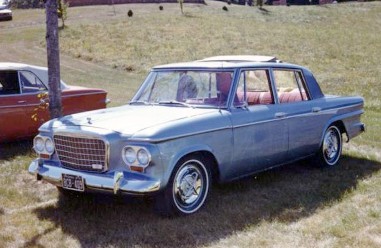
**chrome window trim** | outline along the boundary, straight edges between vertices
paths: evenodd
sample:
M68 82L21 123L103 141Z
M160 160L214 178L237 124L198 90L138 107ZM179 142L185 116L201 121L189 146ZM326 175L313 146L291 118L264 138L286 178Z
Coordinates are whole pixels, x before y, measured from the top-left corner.
M214 68L214 67L207 68L187 67L176 67L172 68L152 68L148 75L144 80L142 84L140 85L138 90L132 98L130 102L132 102L136 101L136 99L140 98L143 93L144 93L143 90L142 86L146 84L153 76L158 76L153 74L155 73L166 72L181 71L185 71L183 70L189 71L206 72L228 72L232 73L232 79L228 98L226 102L223 106L218 106L210 105L206 106L207 108L220 109L231 109L231 108L233 104L234 97L232 94L233 90L235 90L236 75L239 68L219 67ZM199 107L201 108L203 106L192 104L194 105L191 104L192 107Z
M252 70L250 71L258 70L262 70L267 71L268 75L268 85L272 99L273 102L269 104L256 104L259 105L274 105L276 102L275 96L273 92L273 86L272 67L245 67L237 69L236 74L237 74L237 78L233 78L236 79L233 81L237 83L236 84L234 88L234 94L238 93L237 92L240 77L242 72ZM234 97L232 97L231 109L232 108L236 109L238 108L242 108L242 105L234 105ZM247 99L245 99L246 105L247 103Z
M301 102L305 101L309 101L313 100L311 96L310 91L306 83L305 77L302 69L298 68L287 68L277 67L273 67L272 70L273 73L275 70L288 71L293 71L294 73L294 77L296 77L296 72L298 72L301 74L302 78L302 85L306 91L307 96L308 100L302 100ZM275 88L275 92L277 92L276 89L276 85L275 76L273 79L273 84ZM299 84L296 78L295 79L295 80L300 92ZM281 103L278 101L277 100L277 104L288 104L286 103ZM278 100L278 94L276 94L277 98Z
M20 77L20 73L26 71L24 72L29 72L33 74L42 84L45 88L46 92L48 89L48 88L46 84L33 72L29 70L21 69L23 70L17 70L19 83L20 89L21 94L23 94L21 82Z

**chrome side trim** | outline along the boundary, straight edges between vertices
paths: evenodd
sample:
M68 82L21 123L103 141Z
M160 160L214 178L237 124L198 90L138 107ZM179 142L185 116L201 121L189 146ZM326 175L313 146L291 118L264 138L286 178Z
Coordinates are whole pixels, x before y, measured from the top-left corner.
M68 94L67 92L67 95L63 95L62 93L62 97L70 97L74 96L74 97L78 96L91 95L95 95L101 93L99 92L95 92L91 93L79 94Z
M199 132L195 132L182 135L173 136L165 138L159 139L141 138L129 138L128 141L135 142L146 142L155 143L159 143L171 140L187 137L203 134L213 132L225 130L232 129L232 126L228 126L228 127L217 128L215 129L211 129Z
M40 104L30 104L24 105L20 103L19 105L15 105L1 106L0 109L5 108L20 108L21 106L24 107L33 106L31 107L36 106L40 106Z
M313 112L307 112L307 113L289 116L286 115L285 117L280 119L278 118L271 119L269 120L261 121L250 123L234 126L234 128L238 128L250 126L260 124L276 121L284 120L288 119L297 118L301 117L314 116L318 114L328 113L335 110L343 109L348 107L348 106L346 107L335 108L323 110L317 113L312 111ZM357 105L350 105L350 107L354 107ZM364 112L362 109L361 114ZM356 110L355 114L357 112ZM360 105L362 104L357 104Z
M173 136L165 138L160 139L140 138L130 138L129 141L142 142L159 143L171 140L188 137L202 134L230 129L240 128L259 124L267 123L275 121L281 121L292 118L296 118L306 116L312 116L318 114L328 113L329 112L347 108L350 107L355 107L363 105L361 103L359 104L351 105L335 108L331 108L323 110L318 113L312 112L312 108L310 113L309 112L302 114L290 116L287 116L281 119L276 118L268 120L261 121L234 126L223 127L221 128L211 129L200 132L195 132L182 135ZM361 114L365 111L361 110Z

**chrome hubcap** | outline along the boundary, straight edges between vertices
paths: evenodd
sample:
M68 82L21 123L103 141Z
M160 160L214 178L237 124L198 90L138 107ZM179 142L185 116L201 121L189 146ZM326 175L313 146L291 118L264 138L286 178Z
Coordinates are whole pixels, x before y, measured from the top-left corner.
M325 135L324 139L323 148L324 155L328 163L329 162L330 163L335 161L338 156L340 147L340 141L337 133L336 130L332 129L330 129Z
M180 206L185 207L189 207L196 203L202 193L204 186L204 180L202 176L202 173L199 168L191 163L188 163L180 169L176 175L174 186L174 196L176 201Z

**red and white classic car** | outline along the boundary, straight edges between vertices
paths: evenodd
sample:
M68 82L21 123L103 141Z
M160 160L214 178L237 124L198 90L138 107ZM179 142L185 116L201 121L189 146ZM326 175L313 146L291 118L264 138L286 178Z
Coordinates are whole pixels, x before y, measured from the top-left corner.
M49 120L48 99L48 74L47 68L17 63L0 63L0 143L18 139L32 137L37 134L39 126L44 122ZM109 100L106 98L107 92L101 89L88 88L75 86L70 86L61 81L62 99L63 113L66 115L91 110L105 108Z

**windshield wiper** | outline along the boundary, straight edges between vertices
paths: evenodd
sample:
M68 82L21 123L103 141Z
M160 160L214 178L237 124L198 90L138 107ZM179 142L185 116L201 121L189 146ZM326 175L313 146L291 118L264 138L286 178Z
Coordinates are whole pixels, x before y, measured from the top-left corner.
M180 105L183 106L193 108L193 106L188 104L187 103L174 100L170 100L172 101L159 101L158 104L176 105Z
M131 101L130 100L129 105L148 105L149 103L145 101Z

